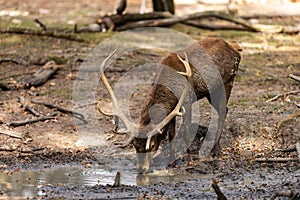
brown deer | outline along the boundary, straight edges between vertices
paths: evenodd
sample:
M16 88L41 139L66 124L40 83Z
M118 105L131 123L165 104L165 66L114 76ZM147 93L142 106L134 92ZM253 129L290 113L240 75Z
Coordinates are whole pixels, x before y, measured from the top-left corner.
M122 120L127 129L125 132L131 136L123 146L133 144L137 153L137 168L140 172L144 172L148 170L153 155L158 149L163 140L168 139L170 143L170 161L174 161L175 157L173 148L172 141L176 135L175 130L175 116L183 116L183 123L185 128L184 138L186 142L190 139L191 109L192 103L202 98L206 97L218 114L218 124L213 146L210 154L214 157L218 151L220 138L227 110L227 104L231 91L233 85L234 77L238 69L240 57L238 45L228 43L222 39L216 38L208 38L175 53L169 53L161 62L161 66L158 70L154 82L151 86L142 110L139 124L133 123L121 112L115 95L104 74L104 69L106 62L114 53L114 52L103 61L100 72L100 77L111 97L115 108L114 113L104 113L98 105L98 110L105 115L112 115L116 116ZM160 114L162 109L166 115ZM189 164L191 160L188 150ZM169 86L173 86L171 90Z

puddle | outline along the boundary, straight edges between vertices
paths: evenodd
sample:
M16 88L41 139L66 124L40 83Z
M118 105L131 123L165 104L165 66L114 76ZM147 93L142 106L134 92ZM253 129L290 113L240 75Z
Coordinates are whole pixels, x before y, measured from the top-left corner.
M105 185L109 184L112 185L117 171L110 171L102 169L89 168L69 167L63 166L48 169L38 170L29 170L17 172L6 172L0 173L1 180L0 187L0 193L1 191L0 199L21 199L29 197L35 197L39 195L43 195L39 189L41 186L49 184L54 185L90 186L98 184ZM176 175L170 174L166 169L149 174L145 176L130 172L121 172L121 184L128 185L147 185L162 182L168 182L190 178L196 178L194 177L188 177L185 175Z
M99 184L105 185L108 184L113 184L116 172L112 172L102 169L92 169L73 167L67 167L63 166L49 169L24 171L16 172L6 172L0 173L1 178L0 191L4 194L0 196L0 199L7 197L33 197L38 195L38 188L43 185L49 184L56 185L60 185L89 186ZM136 175L129 173L122 175L123 184L132 185L136 185Z

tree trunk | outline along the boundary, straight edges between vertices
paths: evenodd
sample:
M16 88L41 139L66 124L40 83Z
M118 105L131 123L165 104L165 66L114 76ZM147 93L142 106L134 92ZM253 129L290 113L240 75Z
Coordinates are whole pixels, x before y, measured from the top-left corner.
M175 13L174 0L152 0L153 4L153 10L156 11L167 11L173 14Z

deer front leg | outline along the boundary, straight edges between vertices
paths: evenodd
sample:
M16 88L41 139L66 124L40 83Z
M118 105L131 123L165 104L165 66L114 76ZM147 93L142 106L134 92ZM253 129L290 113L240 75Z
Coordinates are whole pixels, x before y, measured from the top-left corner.
M174 143L176 142L172 140L174 139L176 135L175 130L176 122L176 118L174 117L169 123L166 128L168 135L169 145L170 159L169 166L171 167L175 167L176 165L175 158L175 154Z
M184 131L183 135L187 150L188 164L188 166L191 166L192 164L192 156L191 152L189 148L189 144L191 143L191 129L190 131L191 125L191 120L192 116L191 109L191 102L189 102L184 105L185 110L185 114L183 116L183 123Z

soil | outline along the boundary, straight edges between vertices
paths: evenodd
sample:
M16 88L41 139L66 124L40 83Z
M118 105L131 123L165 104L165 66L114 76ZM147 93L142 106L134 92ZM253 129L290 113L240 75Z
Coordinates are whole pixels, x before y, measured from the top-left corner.
M123 184L119 187L98 184L91 186L59 185L40 185L40 193L28 198L35 199L203 199L218 199L211 185L213 179L217 180L222 192L230 199L267 199L279 191L293 191L293 199L300 199L300 171L297 150L279 151L277 149L288 149L300 141L300 120L299 99L300 93L288 94L290 91L300 91L300 83L289 78L289 74L300 75L300 34L293 35L269 33L255 33L240 31L210 31L179 24L169 28L188 35L196 40L208 37L221 37L229 41L237 41L243 49L242 58L228 105L229 109L221 141L221 152L217 159L201 160L195 154L193 167L187 167L184 153L177 160L177 167L168 169L176 178L164 179L162 174L137 175L137 186ZM79 130L85 125L81 123L75 123L72 116L52 108L31 103L31 100L47 102L69 109L75 109L73 96L74 84L83 61L97 44L116 33L79 34L78 36L86 39L85 43L56 38L10 34L1 34L0 71L0 130L13 130L21 135L17 138L0 133L0 168L2 173L17 173L21 171L42 169L65 165L83 166L87 168L116 168L125 157L127 168L134 168L135 152L132 146L122 149L115 145L125 140L127 135L115 135L112 131L113 126L110 118L97 113L94 126L100 125L105 145L87 147L81 142L82 136ZM3 12L0 16L2 23L1 28L8 26L35 27L33 19L37 18L52 27L72 27L73 22L83 24L92 22L94 17L111 11L113 7L112 1L61 1L57 2L38 0L31 2L11 0L13 1L0 1ZM109 80L114 83L134 66L155 60L159 61L166 52L150 52L143 49L120 57L106 73ZM38 87L18 88L19 83L27 76L33 73L50 60L54 60L59 66L58 72L46 83ZM28 124L24 126L11 126L10 122L34 118L19 102L20 97L25 97L28 103L42 115L56 114L54 119ZM147 91L142 87L132 97L130 104L131 115L137 118ZM287 18L261 18L259 22L277 24L294 24L300 21L299 17ZM201 126L207 126L210 115L208 103L204 100L200 102L205 117L201 120ZM293 158L295 161L273 162L258 162L256 158ZM96 93L96 101L110 98L100 83ZM129 11L138 11L139 1L130 1L131 5ZM81 108L95 109L95 102L86 102ZM10 198L0 186L0 199ZM273 101L266 101L279 94L285 94ZM3 11L21 11L15 14ZM135 173L127 170L123 173ZM135 81L141 77L133 77ZM6 183L2 179L1 184ZM90 116L86 115L88 121Z

